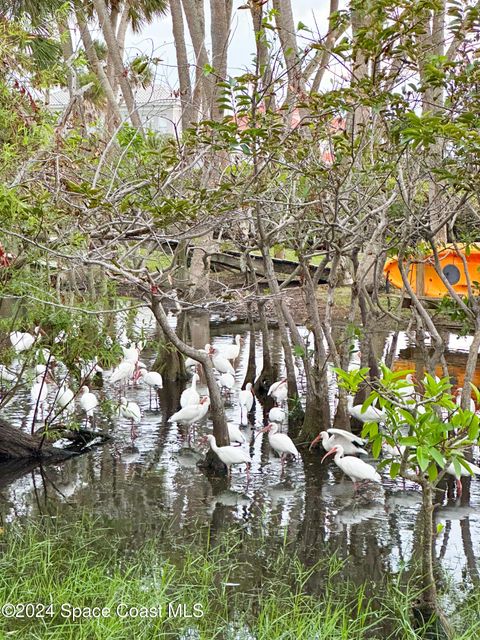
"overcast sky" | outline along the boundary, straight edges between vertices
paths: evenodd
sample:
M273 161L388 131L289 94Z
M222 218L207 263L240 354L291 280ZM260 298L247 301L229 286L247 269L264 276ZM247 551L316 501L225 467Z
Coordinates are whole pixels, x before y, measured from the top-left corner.
M176 63L170 15L146 27L141 34L129 33L126 41L129 57L133 57L137 53L145 53L152 56L161 58L162 61L157 68L156 84L166 84L173 88L177 85ZM250 12L246 10L239 10L235 8L245 4L245 0L234 0L231 43L229 50L229 72L234 76L251 63L252 57L255 47ZM295 24L302 22L314 31L324 35L326 31L329 6L329 0L292 0L292 5L294 12Z

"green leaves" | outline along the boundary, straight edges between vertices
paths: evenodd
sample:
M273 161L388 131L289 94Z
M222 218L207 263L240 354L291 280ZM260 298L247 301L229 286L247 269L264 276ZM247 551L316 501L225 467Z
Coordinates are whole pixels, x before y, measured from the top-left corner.
M384 443L391 452L384 455L379 465L388 468L392 479L401 473L405 477L415 477L419 473L434 486L438 481L439 473L452 463L458 477L468 465L463 456L463 451L478 440L480 431L480 419L474 412L461 410L453 400L449 378L442 379L426 374L420 383L411 383L405 377L412 371L403 370L393 371L381 365L381 380L368 380L368 369L354 370L350 372L335 369L340 385L352 393L368 382L371 389L362 405L363 411L374 405L386 413L385 423L372 422L364 424L361 435L369 440L373 457L378 458L381 454ZM479 392L475 387L473 393L478 398ZM409 387L409 394L405 395L405 387Z
M430 462L430 459L428 454L428 450L422 446L418 446L416 450L416 456L419 467L424 472L427 468Z

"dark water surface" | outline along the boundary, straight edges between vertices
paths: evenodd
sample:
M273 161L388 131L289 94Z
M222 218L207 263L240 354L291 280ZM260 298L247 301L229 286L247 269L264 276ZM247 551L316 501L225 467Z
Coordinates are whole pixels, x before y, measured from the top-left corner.
M244 469L234 468L231 481L225 478L208 478L195 466L203 452L197 445L199 435L212 431L210 422L202 426L189 448L184 427L166 421L177 408L180 388L165 388L160 393L160 409L149 409L149 388L140 384L128 389L126 395L141 405L143 416L137 438L131 443L129 422L119 418L100 418L99 425L113 436L112 441L66 463L34 470L5 485L0 471L0 516L4 524L48 514L72 520L85 511L127 539L125 553L156 533L167 515L180 540L202 525L210 526L212 535L235 524L241 526L253 542L260 537L272 547L291 541L305 563L312 564L321 556L335 554L346 560L345 571L359 584L366 580L380 581L384 575L396 572L409 564L415 542L415 529L419 513L420 495L414 485L395 483L385 476L383 487L373 487L354 497L352 483L332 464L320 464L322 451L308 452L308 446L299 447L304 459L288 464L282 477L279 459L270 451L267 436L254 437L254 429L264 425L264 410L257 400L254 424L244 429L253 462L251 482L247 488ZM436 540L436 553L456 583L466 585L479 582L475 559L480 553L480 479L474 478L460 505L447 497L435 516L445 527ZM27 384L2 414L16 425L29 424L33 413ZM144 333L154 337L154 323L148 312L142 310L126 331L130 339ZM211 343L231 342L239 327L220 325L212 328ZM243 332L245 338L237 368L237 392L243 382L248 357L249 333ZM460 363L468 341L452 337L452 356ZM240 412L235 391L227 407L228 419L239 424ZM398 354L407 361L415 355L406 336L400 336ZM96 393L105 398L118 399L118 390L109 386L107 373L103 390ZM321 591L323 576L314 574L308 585L308 590ZM142 352L141 359L149 368L156 357L151 347ZM251 582L253 576L240 574L234 577L240 585ZM208 341L204 327L198 330L198 340ZM261 368L261 342L257 344L258 372ZM118 321L120 334L124 329L121 316ZM279 342L272 332L273 344ZM381 337L388 344L389 335Z

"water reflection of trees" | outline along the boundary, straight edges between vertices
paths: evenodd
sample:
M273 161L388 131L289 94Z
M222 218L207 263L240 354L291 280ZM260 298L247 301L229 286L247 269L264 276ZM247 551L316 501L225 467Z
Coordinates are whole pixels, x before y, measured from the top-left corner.
M239 525L245 559L262 543L278 550L286 539L307 565L312 566L321 558L336 555L343 561L352 580L359 585L368 580L379 585L384 576L396 572L403 562L411 567L411 550L415 545L419 509L414 502L401 504L402 496L416 496L412 487L403 492L394 487L387 488L385 504L376 496L363 502L351 496L349 481L343 481L333 465L321 465L319 452L307 453L303 447L303 472L300 465L289 465L282 479L278 462L272 455L266 438L256 440L250 444L255 463L253 482L246 493L244 478L236 473L230 486L226 478L206 478L195 466L196 458L187 447L183 448L185 429L167 423L167 417L176 410L182 385L167 382L160 394L161 413L145 412L146 437L132 444L126 436L127 429L117 424L114 428L115 442L61 465L34 470L31 466L5 465L0 473L1 509L4 520L44 514L58 515L68 520L79 517L84 512L122 537L125 552L154 536L162 545L162 529L166 519L180 541L202 526L209 528L212 544L220 540L222 532L231 525ZM469 514L460 520L459 529L465 562L464 569L472 583L479 584L479 575L475 560L476 550L472 527L476 514ZM450 546L461 541L448 518L437 548L437 561L446 560ZM281 348L277 333L273 330L271 350L274 365L278 370L282 367ZM387 335L369 337L369 344L376 354L384 354ZM323 591L323 577L320 570L312 576L308 588L317 592ZM207 323L203 322L195 337L200 344L212 340ZM248 360L249 351L247 338L240 354L240 375ZM418 372L424 370L423 354L411 350ZM258 359L256 369L261 372L261 335L256 340ZM466 485L460 508L469 506L470 495ZM256 415L259 424L264 422L260 405ZM144 401L148 392L139 388L138 392ZM446 500L452 500L451 490L447 484ZM392 352L395 338L387 344ZM21 408L28 404L25 399L20 399ZM336 496L333 490L338 487L342 493ZM405 336L398 335L397 347Z

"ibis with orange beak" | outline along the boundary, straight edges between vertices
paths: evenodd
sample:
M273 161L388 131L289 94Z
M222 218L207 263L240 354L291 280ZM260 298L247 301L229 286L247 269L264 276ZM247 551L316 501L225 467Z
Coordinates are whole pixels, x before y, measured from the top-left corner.
M353 482L355 490L357 490L359 483L366 482L368 481L381 484L381 477L374 467L360 459L353 456L345 456L343 445L336 445L322 458L322 462L328 457L334 455L334 462Z

